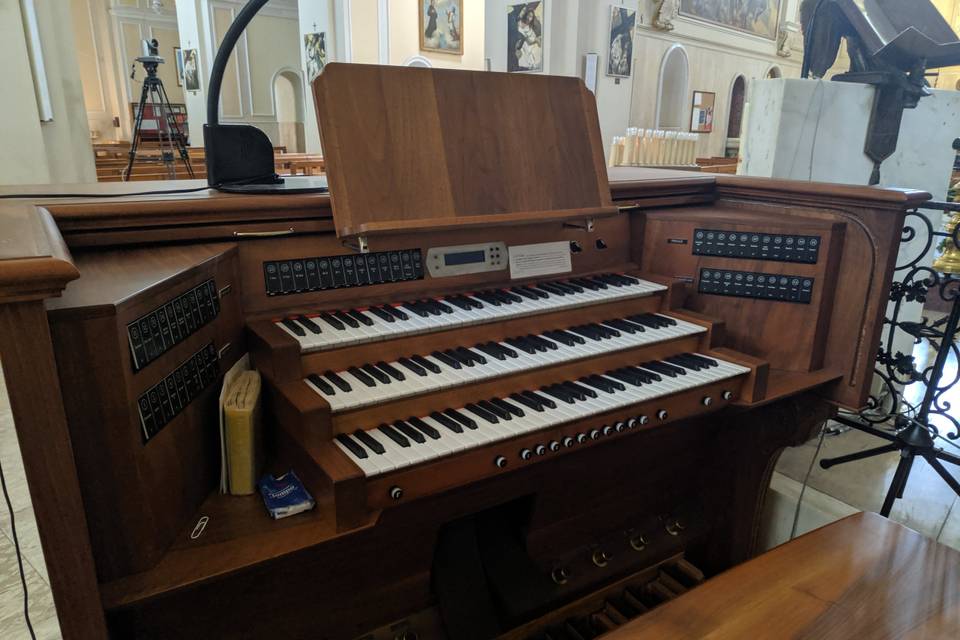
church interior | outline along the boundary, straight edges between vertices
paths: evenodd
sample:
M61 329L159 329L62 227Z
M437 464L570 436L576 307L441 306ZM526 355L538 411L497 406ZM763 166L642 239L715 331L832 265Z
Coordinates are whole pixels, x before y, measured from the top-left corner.
M0 107L0 456L0 637L31 640L122 638L527 639L958 638L960 630L960 0L0 0L0 52L6 89Z

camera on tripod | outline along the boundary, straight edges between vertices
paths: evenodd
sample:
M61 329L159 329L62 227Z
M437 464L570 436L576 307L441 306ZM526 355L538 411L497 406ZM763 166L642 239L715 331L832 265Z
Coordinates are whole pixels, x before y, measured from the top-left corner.
M164 58L159 55L159 44L158 40L154 38L149 40L145 39L141 40L142 55L136 58L135 60L142 63L145 67L149 64L153 65L154 67L165 62Z

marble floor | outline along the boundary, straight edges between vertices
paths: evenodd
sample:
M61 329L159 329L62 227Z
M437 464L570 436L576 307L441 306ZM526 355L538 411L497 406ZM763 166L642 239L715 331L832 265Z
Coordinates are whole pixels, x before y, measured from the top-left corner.
M818 439L784 452L773 475L769 497L765 506L762 538L763 548L770 548L789 540L795 517L798 512L796 535L801 534L861 510L878 511L898 460L896 453L824 470L815 463L820 459L867 449L883 444L873 437L854 430L826 437L818 454ZM0 370L0 457L14 511L29 594L30 615L37 638L49 640L61 637L25 478L5 387ZM903 499L897 502L891 517L924 534L960 550L960 501L925 462L917 460ZM0 638L15 640L29 637L23 617L23 594L18 572L8 513L5 505L0 504ZM921 363L933 358L934 354L922 349L914 354ZM960 407L959 386L948 399ZM950 368L953 376L957 369L956 359L951 357ZM960 450L947 443L943 447L960 455ZM795 509L802 491L803 497L799 512ZM808 487L801 488L810 469ZM960 469L950 468L959 479Z

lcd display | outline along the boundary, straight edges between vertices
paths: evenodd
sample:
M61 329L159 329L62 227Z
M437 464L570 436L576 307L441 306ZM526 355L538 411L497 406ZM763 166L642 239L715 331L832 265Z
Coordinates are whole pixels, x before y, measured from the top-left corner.
M445 266L454 266L470 264L485 263L485 250L474 251L455 253L450 253L444 254L444 262Z

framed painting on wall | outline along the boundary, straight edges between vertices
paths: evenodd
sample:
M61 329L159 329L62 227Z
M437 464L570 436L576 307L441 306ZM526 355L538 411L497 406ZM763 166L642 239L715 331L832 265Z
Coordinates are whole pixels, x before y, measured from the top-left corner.
M420 0L418 9L420 34L420 50L461 55L463 54L463 18L460 0Z
M315 78L322 72L327 62L327 56L325 40L325 32L304 33L304 43L307 77L307 82L312 83Z
M183 64L183 86L188 91L195 92L200 90L200 74L198 56L198 49L184 49L181 53Z
M776 41L778 31L781 0L680 0L680 13L690 17L763 37Z
M543 70L543 0L532 2L526 2L508 6L507 32L507 71L512 72L539 72Z
M175 60L176 64L177 74L177 86L183 87L183 76L184 68L182 51L180 47L174 47Z
M715 98L716 94L711 92L694 91L693 98L690 132L695 133L711 133L713 129Z
M606 76L621 78L630 78L632 70L632 52L634 33L636 22L636 11L620 6L611 6L610 31L607 54L607 65Z

